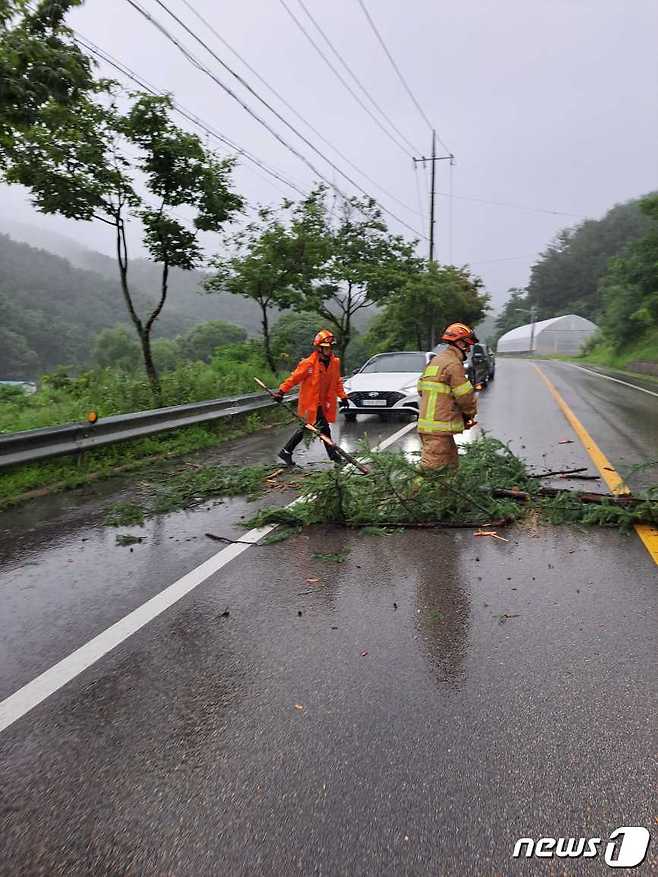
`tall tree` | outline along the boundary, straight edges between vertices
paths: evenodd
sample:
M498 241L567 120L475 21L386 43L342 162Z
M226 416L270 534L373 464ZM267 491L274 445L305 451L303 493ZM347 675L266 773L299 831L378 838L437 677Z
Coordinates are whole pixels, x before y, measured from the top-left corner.
M414 245L389 231L375 202L369 199L352 198L344 203L335 222L326 206L326 189L319 188L305 206L308 216L307 228L322 244L317 248L322 254L322 262L316 265L316 282L308 284L304 291L300 306L304 310L319 314L335 330L338 337L338 349L342 359L352 336L354 316L362 310L383 304L395 293L401 290L411 275L418 270L421 263L414 255Z
M313 204L311 200L293 208L293 203L285 200L280 211L264 208L259 209L257 217L240 231L226 239L225 243L232 251L232 256L218 256L213 263L216 273L205 283L209 292L227 291L257 302L261 312L261 328L267 362L274 373L277 369L276 358L272 350L271 329L271 314L274 309L286 310L296 305L301 306L303 293L308 290L316 271L324 243L315 229Z
M504 334L513 329L524 325L529 322L529 307L527 293L526 289L518 288L510 288L508 291L508 297L495 323L496 331L495 335L496 341Z
M575 227L561 230L532 267L528 288L528 304L537 305L539 320L574 312L597 322L603 307L600 291L600 282L607 270L610 259L620 255L629 243L642 237L649 230L650 221L640 208L637 200L614 206L601 220L587 220Z
M276 362L284 368L289 368L301 359L309 354L314 336L320 327L320 318L316 315L304 312L300 313L293 312L282 315L275 324L272 331L272 347Z
M170 117L171 99L137 93L129 96L129 110L120 113L115 104L96 100L99 93L109 96L112 84L94 79L91 63L78 48L64 22L64 15L77 0L42 0L35 13L21 0L5 2L3 42L0 48L0 72L9 79L5 85L12 100L0 110L0 170L7 182L26 185L38 210L77 220L99 220L112 228L124 302L140 342L144 364L156 404L161 401L160 383L151 348L152 329L167 300L169 272L173 266L189 270L199 263L202 254L199 239L199 231L218 231L242 206L242 200L229 187L232 159L217 160L196 136L175 126ZM155 307L143 316L137 312L129 281L126 224L130 217L138 218L143 228L143 242L152 260L162 268ZM191 228L175 216L174 209L187 206L194 214ZM28 92L28 108L21 111L19 96L23 87Z
M658 330L658 193L643 198L640 202L640 208L650 223L647 233L640 239L630 244L621 256L611 260L608 271L601 281L600 289L604 305L604 311L601 323L605 337L617 348L636 342L649 332Z
M483 291L483 284L480 278L472 276L466 268L459 269L453 266L441 266L433 262L425 264L421 270L412 274L399 292L392 295L381 313L376 319L367 336L369 343L378 351L410 348L421 350L431 350L439 340L441 330L451 322L459 321L473 325L481 320L488 307L489 295Z
M222 320L211 320L197 325L193 327L177 339L182 356L188 360L210 362L217 348L242 342L247 339L247 332L241 327Z

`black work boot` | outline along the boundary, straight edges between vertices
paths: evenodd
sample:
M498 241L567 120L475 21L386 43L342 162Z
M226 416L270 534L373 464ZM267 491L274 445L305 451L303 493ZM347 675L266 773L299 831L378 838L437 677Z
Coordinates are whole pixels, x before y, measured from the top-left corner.
M292 454L290 451L284 448L279 452L278 456L285 464L286 466L290 467L294 466Z

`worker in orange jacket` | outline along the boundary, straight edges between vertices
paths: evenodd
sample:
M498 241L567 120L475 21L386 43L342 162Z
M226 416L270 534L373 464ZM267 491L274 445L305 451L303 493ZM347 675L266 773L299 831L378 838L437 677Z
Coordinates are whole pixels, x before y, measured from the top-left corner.
M300 385L297 412L308 423L313 423L326 436L331 438L330 423L336 422L337 410L337 398L346 401L347 397L340 372L340 359L332 353L335 340L333 333L328 330L321 330L314 338L314 352L300 362L293 372L282 382L274 397L280 402L295 385ZM292 453L308 431L301 426L290 439L278 455L288 466L293 465ZM342 462L341 458L333 448L323 443L329 457L334 462Z

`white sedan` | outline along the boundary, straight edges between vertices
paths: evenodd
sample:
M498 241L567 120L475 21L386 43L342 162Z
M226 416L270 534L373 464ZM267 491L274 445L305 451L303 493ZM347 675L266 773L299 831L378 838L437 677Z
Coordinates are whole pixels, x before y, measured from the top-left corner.
M414 416L418 416L419 398L416 388L417 382L433 354L420 351L380 353L370 359L345 382L345 389L348 396L348 406L341 408L347 422L354 422L359 414L377 413L383 420L393 413L406 412Z

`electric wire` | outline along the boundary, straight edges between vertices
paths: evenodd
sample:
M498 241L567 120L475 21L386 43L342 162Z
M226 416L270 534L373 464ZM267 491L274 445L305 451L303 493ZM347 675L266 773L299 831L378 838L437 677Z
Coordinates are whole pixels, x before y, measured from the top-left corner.
M297 0L300 6L340 63L365 96L401 139L409 146L412 151L419 151L416 147L396 125L390 117L372 96L337 49L318 22L309 9L304 0ZM186 4L189 0L183 0Z
M289 6L284 0L279 1L293 21L336 76L361 107L396 146L404 152L408 157L412 157L412 153L403 144L399 142L372 112L352 88L322 50Z
M212 24L187 0L179 0L246 68L250 73L280 101L294 116L311 130L323 143L329 147L354 170L393 201L406 210L417 216L417 211L385 188L367 173L353 162L336 146L319 131L288 102L286 98L263 77L257 71L238 51L234 49Z
M270 134L308 167L315 176L337 191L346 202L350 199L343 192L313 165L307 157L285 139L264 119L250 107L247 103L188 50L162 24L134 0L125 0L175 46L191 64L209 77L237 102L253 118L266 128ZM417 236L425 237L416 229L380 203L325 155L249 85L241 76L234 71L193 31L160 0L154 0L165 11L196 41L201 45L235 78L311 149L354 187L386 213Z
M509 202L504 202L472 196L458 195L451 195L450 192L442 192L440 191L436 193L443 197L453 197L457 200L462 200L519 210L523 211L541 213L550 215L563 216L579 219L585 218L582 214L578 214L546 208L541 208L516 204Z
M434 127L422 107L413 93L374 22L363 0L357 0L369 24L407 93L423 119L432 132ZM450 155L452 151L446 146L437 133L437 138L439 142Z
M269 167L258 158L226 136L220 133L189 110L184 107L177 101L172 101L173 109L182 116L202 130L208 135L230 148L250 161L256 166L276 180L295 191L303 197L308 197L308 193L303 190L300 186L287 179L277 171ZM155 96L162 96L167 93L158 89L151 83L129 68L125 63L120 61L95 44L88 38L78 32L73 31L79 41L90 52L139 86L139 87Z

